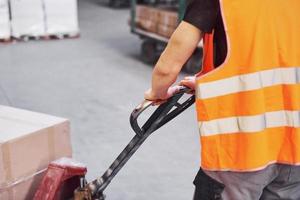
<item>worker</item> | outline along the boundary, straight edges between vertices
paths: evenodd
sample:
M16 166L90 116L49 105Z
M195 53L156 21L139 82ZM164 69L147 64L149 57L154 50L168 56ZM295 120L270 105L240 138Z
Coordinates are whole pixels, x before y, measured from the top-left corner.
M300 36L300 0L275 0L271 1L263 0L193 0L188 7L184 19L172 35L166 48L159 59L153 71L151 89L145 92L145 99L155 101L165 100L178 91L178 86L173 86L184 64L193 53L199 42L203 37L204 43L203 70L194 77L187 77L179 83L194 88L196 92L196 106L201 142L201 168L194 181L195 187L194 200L222 199L227 200L260 200L279 199L300 200L300 194Z

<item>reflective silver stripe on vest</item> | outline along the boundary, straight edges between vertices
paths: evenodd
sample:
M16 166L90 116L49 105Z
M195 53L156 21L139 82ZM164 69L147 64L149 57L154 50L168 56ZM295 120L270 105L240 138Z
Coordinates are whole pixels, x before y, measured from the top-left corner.
M236 117L226 118L204 122L199 122L200 132L202 136L210 136L220 134L243 133L253 133L262 131L268 128L285 127L289 127L300 128L300 111L288 111L282 110L284 111L270 112L261 115L242 117Z
M284 84L295 84L300 83L300 67L291 67L287 68L280 68L269 70L262 71L248 74L236 76L225 79L210 82L206 83L202 83L197 86L197 97L201 99L205 99L235 93L246 91L254 90L277 85Z

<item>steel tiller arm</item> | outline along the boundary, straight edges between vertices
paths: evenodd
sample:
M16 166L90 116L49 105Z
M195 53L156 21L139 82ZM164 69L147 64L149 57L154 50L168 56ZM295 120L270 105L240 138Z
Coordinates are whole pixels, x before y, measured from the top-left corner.
M144 135L147 135L152 133L170 121L181 113L189 107L195 102L195 98L194 95L193 95L184 102L182 103L177 102L182 98L182 97L185 93L189 93L193 91L189 88L183 87L179 90L179 92L175 94L164 103L159 106L149 118L146 122L142 127L139 126L137 120L140 115L148 108L151 106L155 105L155 102L148 101L146 100L133 111L130 117L130 120L131 126L137 135L141 137Z
M75 192L75 198L77 193L80 198L75 200L80 200L87 199L85 200L95 199L104 200L105 198L103 192L110 183L111 181L127 162L131 157L149 136L155 131L173 119L189 107L194 104L196 96L192 95L182 103L178 103L185 94L189 94L193 92L190 88L182 87L179 92L175 94L165 102L159 106L151 115L145 123L141 127L138 123L138 119L141 114L150 107L155 106L155 102L145 100L142 104L135 108L130 117L130 122L131 126L136 134L130 142L108 169L101 177L88 184L84 184L84 181L82 181L82 186ZM83 198L80 196L86 196Z

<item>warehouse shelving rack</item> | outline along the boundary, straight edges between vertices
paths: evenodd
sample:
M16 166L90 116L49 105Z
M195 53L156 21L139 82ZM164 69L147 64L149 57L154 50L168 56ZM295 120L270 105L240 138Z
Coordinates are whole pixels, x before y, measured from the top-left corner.
M139 36L142 41L141 50L141 54L142 58L146 63L150 63L152 64L156 62L166 45L169 40L169 38L160 35L156 33L150 32L138 27L136 23L136 5L145 5L153 7L162 6L174 6L178 14L178 23L183 19L186 8L187 2L189 0L131 0L131 9L130 14L131 12L130 24L131 32ZM185 65L184 70L189 73L195 73L199 71L201 67L202 63L202 43L200 43L195 51L193 55Z

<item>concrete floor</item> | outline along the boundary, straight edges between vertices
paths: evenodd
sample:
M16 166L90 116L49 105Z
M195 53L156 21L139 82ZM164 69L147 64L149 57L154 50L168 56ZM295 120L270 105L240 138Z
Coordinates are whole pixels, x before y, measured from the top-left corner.
M128 118L134 107L143 100L143 93L150 85L152 67L144 64L139 59L140 40L137 36L130 34L127 22L129 18L129 11L125 9L118 10L107 8L104 3L94 0L79 0L79 17L81 32L81 38L52 41L34 41L5 45L0 45L0 103L26 109L69 118L72 125L72 140L75 159L87 164L89 171L87 180L92 180L103 173L134 135L130 127ZM194 109L191 108L148 139L106 190L107 200L183 200L192 199L194 189L192 183L194 177L199 167L199 153L198 134Z

